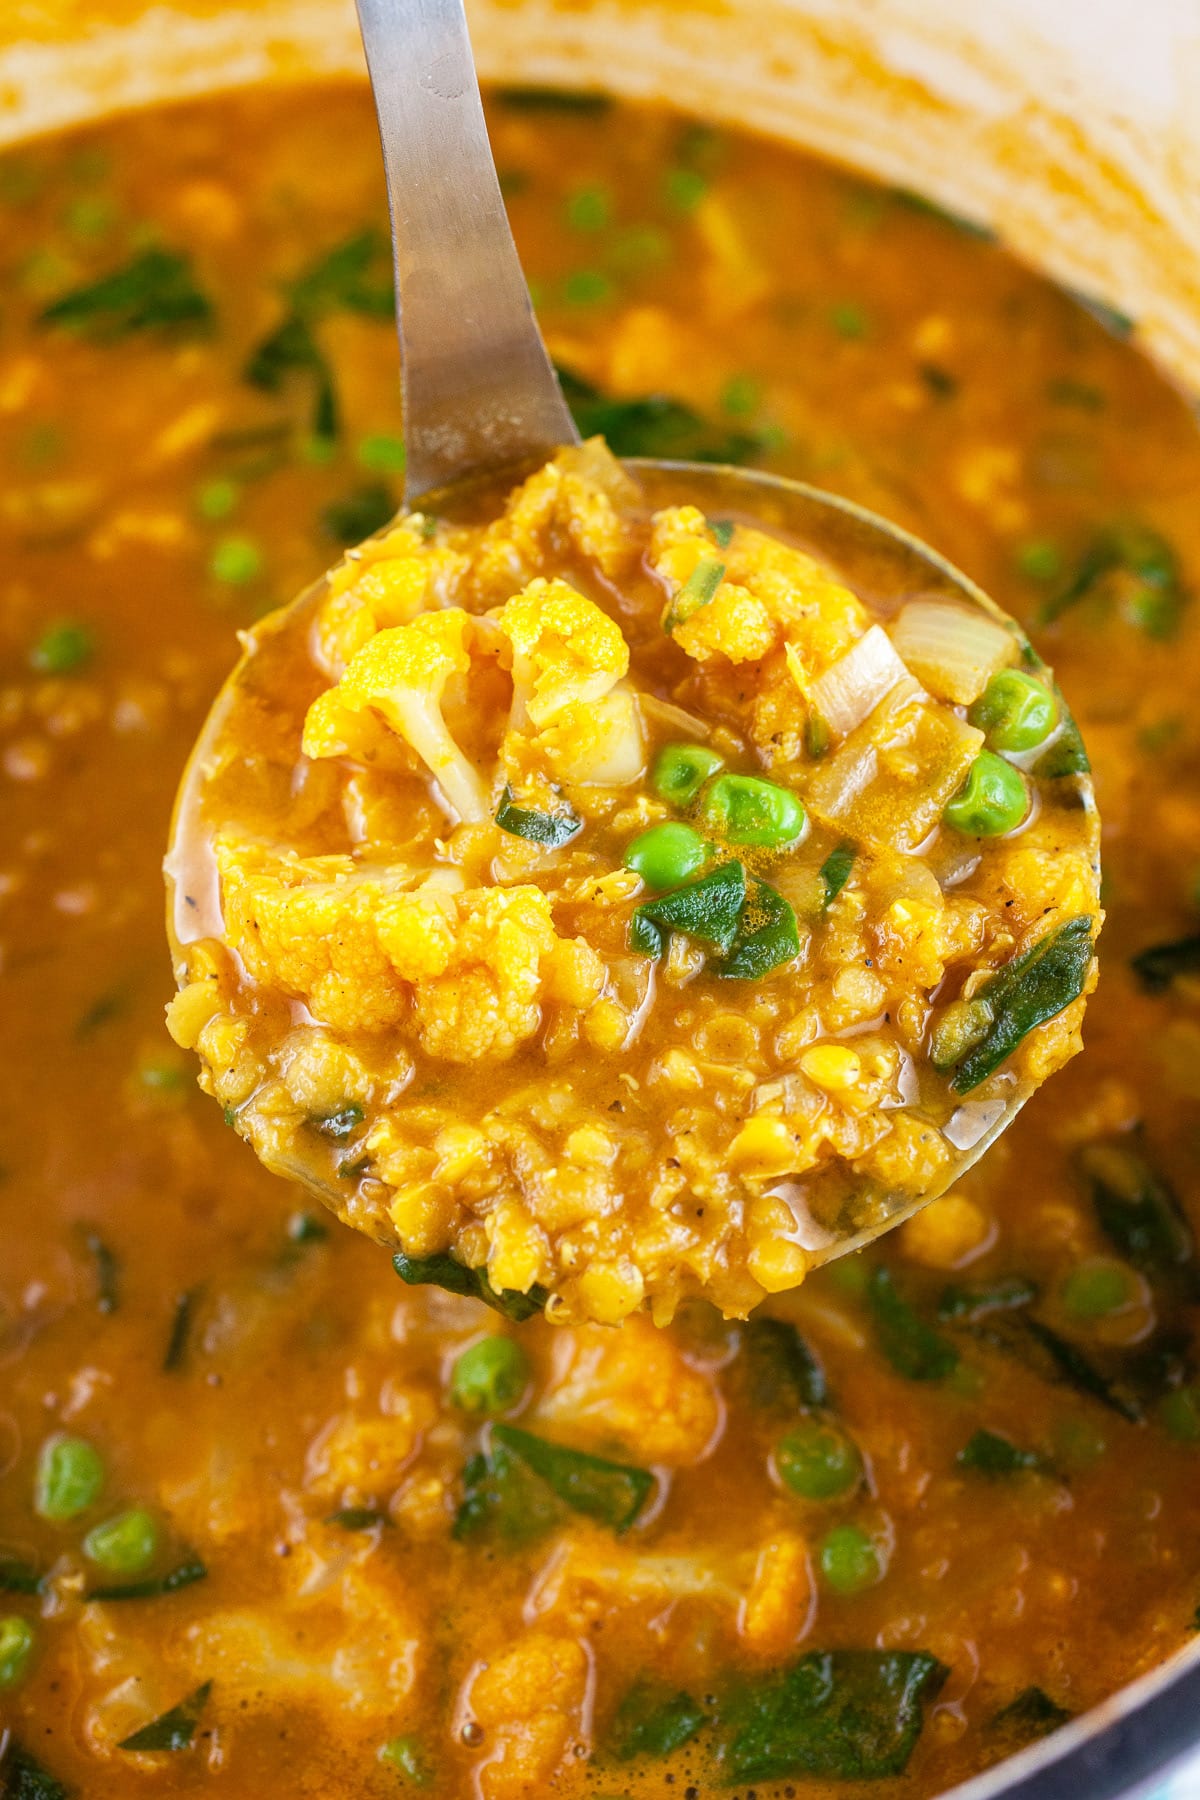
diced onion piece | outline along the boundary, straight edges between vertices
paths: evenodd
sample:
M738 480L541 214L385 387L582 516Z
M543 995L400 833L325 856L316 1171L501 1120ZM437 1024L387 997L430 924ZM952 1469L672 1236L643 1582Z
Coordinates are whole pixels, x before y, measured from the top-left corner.
M933 599L915 600L903 609L891 628L891 642L907 667L935 697L957 704L969 705L979 697L993 673L1017 660L1020 648L1013 634L978 608Z
M844 738L859 725L907 672L905 667L884 630L878 625L871 627L843 656L811 684L808 698L813 708L826 723L835 737Z
M666 726L684 737L705 740L712 735L712 727L699 717L674 703L661 698L651 693L642 693L639 697L642 711L656 722Z

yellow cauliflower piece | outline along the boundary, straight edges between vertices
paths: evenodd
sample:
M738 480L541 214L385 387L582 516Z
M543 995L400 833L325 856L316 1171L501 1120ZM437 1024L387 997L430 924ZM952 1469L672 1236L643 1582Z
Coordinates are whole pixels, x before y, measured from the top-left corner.
M415 1388L407 1392L390 1391L388 1412L369 1415L356 1412L342 1412L326 1423L310 1447L306 1460L305 1491L328 1503L356 1505L385 1499L397 1485L403 1470L420 1445L425 1431L437 1421L438 1407L431 1394Z
M376 714L413 750L429 770L449 804L461 819L478 823L492 816L490 789L448 730L442 711L444 691L454 677L465 677L471 669L471 648L478 632L477 622L460 608L418 615L410 624L380 630L353 656L340 681L309 706L301 745L306 755L313 758L361 754L363 713Z
M714 655L722 655L734 664L760 660L771 651L777 640L778 628L767 606L747 588L726 580L721 582L712 601L699 609L672 631L673 640L694 660L703 661Z
M513 724L545 727L567 706L599 702L629 670L629 649L618 625L594 603L561 579L537 578L507 602L498 615L498 626L511 646L514 693Z
M554 553L556 540L565 537L585 560L594 561L608 579L620 579L637 555L637 531L628 513L638 500L637 490L599 438L563 451L524 482L510 498L501 517L485 530L473 556L472 583L480 605L494 604L524 584Z
M537 1418L558 1427L583 1430L592 1441L614 1439L623 1451L648 1461L680 1466L695 1463L704 1455L719 1425L720 1408L711 1382L686 1362L677 1344L642 1315L629 1318L619 1332L583 1326L570 1335L569 1356L537 1405Z
M546 1632L530 1632L493 1660L483 1665L471 1680L465 1698L469 1714L484 1733L488 1754L478 1773L478 1788L484 1800L518 1800L544 1791L575 1741L583 1742L584 1714L590 1686L590 1665L586 1651L576 1639Z

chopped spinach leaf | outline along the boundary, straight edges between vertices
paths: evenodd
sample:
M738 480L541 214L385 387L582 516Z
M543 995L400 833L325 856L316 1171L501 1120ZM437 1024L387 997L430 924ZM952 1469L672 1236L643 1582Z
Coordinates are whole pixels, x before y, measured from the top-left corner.
M0 1800L70 1800L70 1790L53 1776L27 1751L13 1738L0 1736Z
M315 338L307 320L295 313L289 315L253 349L243 368L243 377L248 383L272 394L280 393L289 377L300 374L311 379L313 391L312 431L318 439L330 440L337 436L340 428L340 417L331 367Z
M1142 1422L1143 1412L1140 1403L1101 1372L1080 1349L1037 1319L1030 1317L1023 1320L1024 1330L1045 1355L1053 1374L1080 1393L1098 1401L1131 1423Z
M187 1354L195 1307L201 1292L200 1287L193 1287L180 1293L175 1302L162 1367L164 1372L175 1372L183 1367Z
M1138 1151L1128 1143L1090 1143L1078 1154L1078 1168L1089 1186L1099 1224L1116 1248L1136 1267L1151 1276L1168 1275L1191 1263L1195 1253L1195 1239L1177 1197Z
M83 1233L83 1240L86 1248L94 1260L96 1272L96 1303L99 1311L106 1315L115 1312L119 1299L119 1281L120 1267L118 1259L111 1248L94 1229L87 1227Z
M1078 604L1093 599L1115 608L1128 620L1153 638L1167 638L1176 630L1187 598L1176 553L1159 532L1139 522L1106 529L1087 546L1066 586L1044 604L1040 614L1042 624L1054 622Z
M710 531L719 549L727 549L732 541L735 529L735 522L731 519L709 520Z
M515 806L511 787L506 785L495 816L496 824L509 834L520 837L548 849L559 848L571 841L582 828L582 821L567 804L559 813L547 813Z
M1021 1309L1037 1301L1039 1290L1033 1282L1020 1275L1001 1278L994 1283L972 1287L950 1285L944 1290L938 1305L937 1316L942 1323L964 1322L973 1323L994 1313Z
M314 1116L309 1121L322 1136L336 1143L346 1143L364 1122L364 1111L360 1104L352 1101L332 1113Z
M956 1456L958 1467L992 1477L1004 1477L1044 1467L1043 1459L1035 1452L1020 1447L1003 1435L981 1428L975 1432Z
M738 1363L744 1373L746 1398L751 1406L760 1411L788 1415L827 1405L829 1396L823 1368L797 1329L790 1322L763 1316L753 1316L742 1329Z
M593 116L608 111L613 103L611 97L603 92L538 86L507 86L496 89L496 98L510 109L531 112L559 112L588 116Z
M1014 1699L996 1713L990 1722L991 1728L1012 1740L1014 1744L1032 1741L1048 1734L1070 1721L1073 1715L1055 1703L1040 1687L1030 1686L1017 1695Z
M997 971L974 997L987 1006L993 1016L985 1036L963 1059L951 1084L956 1093L967 1094L994 1072L1034 1028L1056 1016L1081 994L1093 959L1092 918L1082 915L1065 921Z
M473 1459L464 1475L465 1494L455 1527L456 1536L465 1537L491 1522L508 1538L534 1537L557 1522L560 1504L605 1524L620 1535L633 1524L653 1489L654 1479L648 1470L604 1459L551 1442L511 1425L493 1425L488 1452Z
M163 1597L174 1593L205 1578L208 1573L207 1567L194 1553L188 1552L172 1569L160 1576L154 1576L130 1583L96 1588L85 1594L85 1600L101 1602L131 1601Z
M388 321L394 316L395 306L391 251L387 236L370 226L328 249L284 287L295 311L303 316L317 316L337 309Z
M329 1228L323 1219L314 1212L302 1209L292 1214L287 1221L287 1235L290 1246L302 1246L324 1242L329 1238Z
M641 1756L656 1758L673 1753L691 1740L707 1720L706 1712L686 1691L677 1691L662 1683L641 1677L629 1688L617 1708L608 1732L608 1750L618 1761L628 1761Z
M75 1028L76 1039L84 1040L105 1025L124 1015L128 1009L130 1001L130 991L127 982L98 996L79 1018Z
M396 500L388 486L381 481L360 485L344 495L325 504L320 511L320 523L325 534L335 542L344 546L356 545L384 528L396 513Z
M615 456L733 464L745 463L763 447L760 436L707 421L682 402L660 394L628 399L609 397L581 377L560 366L557 371L563 394L582 436L602 435Z
M39 316L39 324L69 328L97 340L115 340L142 330L206 326L213 316L212 303L194 282L188 258L159 248L149 248L136 255L129 263L99 279L70 290L46 306Z
M1096 296L1082 290L1067 288L1067 292L1073 300L1110 334L1121 339L1129 339L1135 328L1136 321L1128 314Z
M40 1592L42 1579L34 1565L20 1558L0 1551L0 1593L14 1593L35 1595Z
M721 1707L717 1729L717 1759L724 1785L769 1781L802 1775L848 1780L878 1779L903 1773L922 1728L924 1703L936 1696L949 1671L935 1658L923 1652L863 1650L813 1652L779 1672L748 1680L733 1691Z
M389 1522L386 1514L376 1509L361 1507L349 1507L336 1510L325 1517L323 1523L353 1532L364 1532L372 1530Z
M1032 773L1039 780L1054 780L1090 773L1091 765L1079 728L1073 717L1067 714L1044 752L1033 766Z
M758 980L794 958L799 952L799 937L794 910L784 896L767 883L755 877L749 890L739 920L738 935L729 953L716 964L716 972L721 978Z
M634 911L631 941L634 948L640 950L650 941L648 934L639 935L639 925L642 921L655 928L660 949L664 930L679 930L725 953L731 950L737 937L746 891L745 870L740 862L731 861L659 898L643 903Z
M890 1271L881 1267L872 1272L867 1288L867 1299L879 1346L892 1366L908 1379L922 1381L938 1380L953 1372L959 1361L958 1350L922 1318L896 1288Z
M211 1692L212 1682L204 1682L174 1707L118 1743L118 1748L125 1751L148 1753L184 1751L191 1747L195 1732Z
M845 885L852 871L856 853L852 845L845 843L836 846L821 866L820 875L825 887L824 908L829 907Z
M1166 991L1177 978L1200 975L1200 933L1151 946L1135 955L1131 960L1131 966L1146 991L1156 994Z
M515 1322L521 1322L544 1309L548 1295L545 1289L535 1285L525 1294L510 1290L494 1290L483 1268L468 1268L447 1254L414 1259L401 1251L393 1255L394 1270L407 1285L434 1285L456 1294L477 1299Z

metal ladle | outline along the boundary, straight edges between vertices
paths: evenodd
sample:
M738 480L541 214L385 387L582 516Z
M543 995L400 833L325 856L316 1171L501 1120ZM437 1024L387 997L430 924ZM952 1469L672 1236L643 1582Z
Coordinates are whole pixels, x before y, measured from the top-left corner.
M462 0L357 0L385 162L395 265L407 458L404 500L409 510L444 511L449 498L475 488L497 490L506 470L520 473L580 439L539 332L506 214L488 137ZM910 534L845 499L788 479L736 468L631 458L625 464L653 507L692 501L711 517L742 517L803 545L871 603L892 608L912 596L951 599L981 609L1019 638L1026 668L1032 656L1020 627L968 578ZM201 807L224 725L240 694L262 685L281 644L322 597L324 579L245 636L244 653L209 714L181 785L167 861L169 934L178 967L189 942L223 935L219 898ZM1013 1078L1002 1100L964 1101L943 1129L958 1153L935 1190L916 1198L865 1191L812 1257L818 1264L857 1247L908 1216L962 1177L1011 1122L1033 1089ZM316 1168L292 1161L275 1168L307 1185L350 1223L372 1229L340 1188ZM1090 779L1077 775L1078 802L1090 816L1092 850L1098 859L1098 825Z

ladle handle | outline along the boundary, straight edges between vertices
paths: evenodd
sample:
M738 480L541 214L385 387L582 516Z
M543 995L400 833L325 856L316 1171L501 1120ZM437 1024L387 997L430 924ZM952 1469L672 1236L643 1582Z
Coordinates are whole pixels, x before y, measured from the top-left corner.
M387 178L396 279L407 455L405 496L409 504L432 489L579 441L537 326L509 225L489 143L462 0L357 0L359 22L372 84Z

